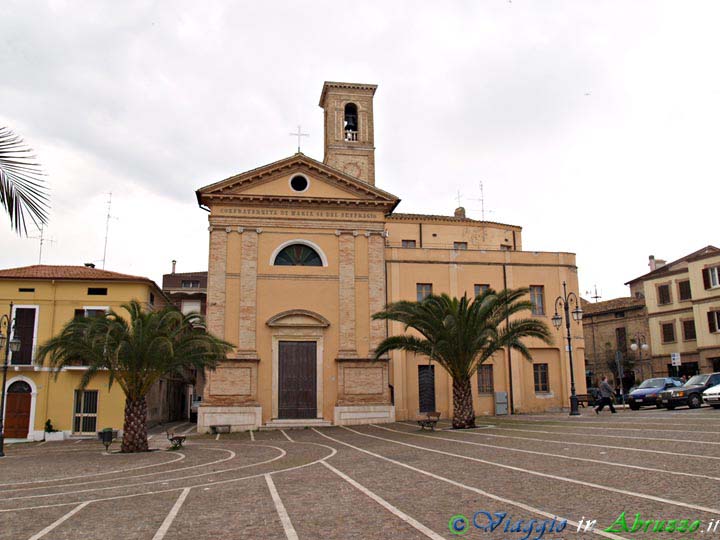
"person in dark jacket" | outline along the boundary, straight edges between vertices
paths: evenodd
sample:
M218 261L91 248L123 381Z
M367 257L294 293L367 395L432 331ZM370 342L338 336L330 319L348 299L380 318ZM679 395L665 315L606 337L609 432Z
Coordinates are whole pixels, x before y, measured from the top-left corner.
M612 402L612 397L614 392L612 386L608 383L606 375L604 376L601 381L599 388L600 399L597 406L594 409L597 415L607 404L609 407L612 414L616 413L615 409Z

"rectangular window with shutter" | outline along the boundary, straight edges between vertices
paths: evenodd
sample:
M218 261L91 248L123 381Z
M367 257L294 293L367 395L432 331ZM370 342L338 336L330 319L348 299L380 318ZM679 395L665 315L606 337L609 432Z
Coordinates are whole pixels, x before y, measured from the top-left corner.
M712 333L717 333L720 329L720 311L708 311L708 317L709 331Z
M666 305L671 303L671 299L670 286L666 284L664 285L657 285L657 299L658 305Z
M675 336L675 330L674 323L662 323L661 326L662 343L672 343L676 341Z
M37 307L15 307L13 314L13 323L11 336L20 340L21 344L19 352L10 352L10 365L31 365L33 361L36 336L36 329Z
M402 248L416 248L416 241L414 240L402 240L401 243Z
M458 250L466 250L468 249L468 245L467 242L454 242L453 245L453 249Z
M686 280L678 282L678 286L679 300L682 301L691 300L692 296L691 291L690 280Z
M720 267L716 266L703 269L702 272L704 288L707 290L708 289L720 287Z
M684 341L691 341L696 340L696 331L695 324L694 320L682 320L683 333L683 337Z
M494 389L493 364L484 364L479 367L478 372L478 392L482 394L483 393L494 393Z
M75 390L74 418L73 419L73 432L77 434L95 434L97 430L98 390Z
M545 393L549 392L549 381L548 364L544 363L538 364L533 364L534 380L534 388L536 393Z
M544 304L544 286L539 286L535 285L530 287L530 299L532 306L532 315L540 316L545 315Z

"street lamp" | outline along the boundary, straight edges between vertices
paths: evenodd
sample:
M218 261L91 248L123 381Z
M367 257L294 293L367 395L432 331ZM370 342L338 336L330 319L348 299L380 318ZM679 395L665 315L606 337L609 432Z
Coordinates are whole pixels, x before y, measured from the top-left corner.
M8 339L14 326L10 324L10 316L4 314L0 319L0 350L4 349L5 353L3 367L3 376L0 403L0 457L4 457L4 427L5 423L4 419L7 372L10 358L10 352L19 352L21 345L20 340L15 337ZM10 314L12 315L13 304L11 301L10 306ZM3 329L7 333L3 334Z
M556 298L555 305L555 313L552 319L553 326L559 330L562 323L562 317L558 313L558 308L562 308L564 311L566 331L567 349L569 354L571 385L571 395L570 399L571 407L570 415L575 416L580 414L578 407L578 399L575 392L575 383L574 376L572 338L570 324L570 307L572 303L576 307L572 311L572 319L578 323L582 321L583 312L580 306L577 295L573 292L567 293L565 280L563 282L563 295Z
M642 362L642 354L644 350L646 352L650 349L646 341L646 336L641 333L636 333L634 336L634 342L630 346L631 350L638 353L638 363L640 367L641 371L641 379L644 380L644 368ZM652 367L651 369L651 377L652 375Z

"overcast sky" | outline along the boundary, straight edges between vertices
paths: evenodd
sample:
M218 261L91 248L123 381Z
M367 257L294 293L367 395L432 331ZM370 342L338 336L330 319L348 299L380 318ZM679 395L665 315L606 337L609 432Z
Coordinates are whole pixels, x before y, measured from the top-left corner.
M106 269L148 276L158 282L176 258L179 272L207 269L207 214L196 206L195 189L294 153L297 141L288 135L299 123L311 136L303 142L303 153L322 161L322 111L317 104L324 80L379 84L375 99L376 185L402 198L398 211L452 214L459 190L470 217L480 218L480 181L484 184L486 219L523 226L524 250L577 252L581 294L596 284L604 299L629 294L623 283L647 271L648 254L672 260L708 244L717 244L720 110L720 71L718 67L720 2L479 0L468 1L100 2L0 2L0 124L16 129L36 151L47 172L53 206L43 264L101 263L109 191L113 196ZM0 268L37 264L39 241L14 236L5 217L0 215Z

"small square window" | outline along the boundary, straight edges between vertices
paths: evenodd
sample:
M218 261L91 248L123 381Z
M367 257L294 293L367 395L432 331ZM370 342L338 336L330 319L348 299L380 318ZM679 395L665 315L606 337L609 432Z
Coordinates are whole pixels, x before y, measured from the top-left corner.
M402 248L416 248L416 241L414 240L402 240Z
M466 250L468 249L468 245L467 242L454 242L453 245L453 249L458 250Z
M199 284L200 284L199 280L182 280L181 283L181 288L199 288Z
M428 283L417 283L417 301L420 302L432 294L432 284Z
M489 289L489 284L475 284L474 287L474 293L475 297L481 296L483 294Z

